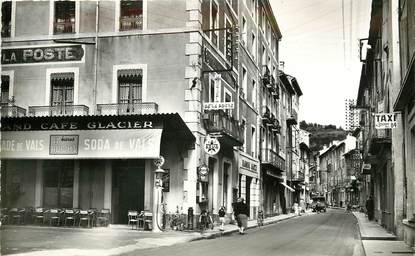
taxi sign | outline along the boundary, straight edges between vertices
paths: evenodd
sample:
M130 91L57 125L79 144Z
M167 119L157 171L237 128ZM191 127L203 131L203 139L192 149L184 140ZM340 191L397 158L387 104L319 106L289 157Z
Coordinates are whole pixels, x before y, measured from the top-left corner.
M205 139L204 145L204 149L206 153L210 155L214 155L218 153L220 149L220 144L218 140L215 138L209 137Z

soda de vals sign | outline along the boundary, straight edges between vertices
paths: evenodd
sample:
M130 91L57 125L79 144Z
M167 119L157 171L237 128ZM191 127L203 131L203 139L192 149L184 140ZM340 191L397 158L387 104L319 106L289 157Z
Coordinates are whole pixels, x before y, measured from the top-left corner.
M39 63L60 62L71 62L82 61L84 54L84 49L82 45L67 45L63 46L34 46L18 48L2 48L2 56L1 63L2 65L29 64Z

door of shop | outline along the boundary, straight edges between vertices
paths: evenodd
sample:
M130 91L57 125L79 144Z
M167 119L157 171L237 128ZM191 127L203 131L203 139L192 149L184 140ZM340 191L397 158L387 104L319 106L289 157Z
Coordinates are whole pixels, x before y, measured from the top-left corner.
M115 160L113 163L113 199L113 207L112 211L113 215L113 222L116 224L127 224L128 220L128 210L135 210L140 211L144 210L144 174L145 172L144 161L136 160Z

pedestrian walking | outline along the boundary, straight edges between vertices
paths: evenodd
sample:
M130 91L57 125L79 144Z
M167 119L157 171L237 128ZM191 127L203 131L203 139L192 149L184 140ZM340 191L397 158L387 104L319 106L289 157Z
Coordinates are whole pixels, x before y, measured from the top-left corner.
M247 222L249 214L249 210L246 204L245 203L243 198L239 198L238 197L237 202L234 207L234 214L237 220L238 225L240 234L244 234L245 230L247 227Z
M221 206L221 208L220 208L218 213L220 222L220 230L223 231L224 229L225 220L226 210L225 206Z

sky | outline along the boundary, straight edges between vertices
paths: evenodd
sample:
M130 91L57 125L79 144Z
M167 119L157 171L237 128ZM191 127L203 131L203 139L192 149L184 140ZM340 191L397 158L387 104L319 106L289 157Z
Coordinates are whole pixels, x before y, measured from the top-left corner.
M270 0L276 19L282 34L279 53L280 61L284 62L283 72L296 77L304 95L300 99L300 106L299 119L308 122L323 124L332 124L345 128L345 99L356 99L359 85L361 66L359 58L359 38L364 38L368 36L371 6L371 0Z

